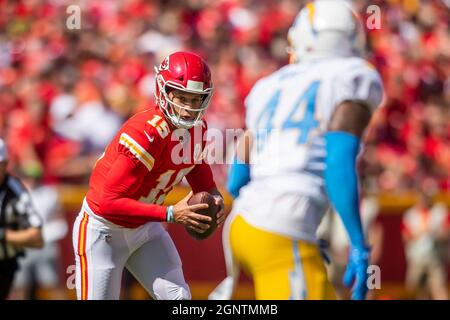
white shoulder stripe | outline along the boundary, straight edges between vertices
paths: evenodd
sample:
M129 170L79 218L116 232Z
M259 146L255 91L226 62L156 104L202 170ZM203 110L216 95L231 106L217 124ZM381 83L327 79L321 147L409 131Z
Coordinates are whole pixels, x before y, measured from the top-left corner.
M126 147L132 154L146 166L149 171L151 171L153 167L154 163L154 159L143 147L127 134L126 133L122 133L119 140L119 143Z

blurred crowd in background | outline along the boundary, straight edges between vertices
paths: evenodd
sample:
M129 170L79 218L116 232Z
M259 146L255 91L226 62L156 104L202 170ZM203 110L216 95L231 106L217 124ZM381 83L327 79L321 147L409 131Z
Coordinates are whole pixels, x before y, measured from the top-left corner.
M210 65L216 90L207 116L209 127L221 129L244 127L244 98L257 80L287 63L287 31L305 1L295 0L168 0L154 1L134 0L112 1L25 0L11 1L0 0L0 134L8 143L11 171L48 184L86 184L93 165L115 133L126 119L154 103L154 67L169 53L180 50L188 50L200 54ZM360 165L365 190L369 193L396 192L415 189L431 191L450 191L450 18L448 1L391 0L387 1L357 1L356 6L361 13L363 24L369 15L366 10L369 4L381 7L380 28L368 30L367 57L382 75L386 92L383 107L376 112L367 136L367 144ZM81 29L67 29L67 7L74 4L81 7ZM224 184L226 177L226 166L216 164L213 168L218 182Z
M244 124L243 100L256 80L287 63L286 32L304 1L293 0L149 1L137 0L115 1L77 1L81 8L81 29L70 30L65 26L69 15L66 10L74 1L49 1L0 1L0 135L7 138L13 162L19 171L33 175L43 175L46 181L85 183L93 163L124 120L154 102L154 68L168 53L178 50L191 50L203 56L211 66L216 92L207 116L210 128L241 128ZM371 127L362 168L367 188L372 192L412 189L424 183L430 188L445 190L450 189L450 146L449 142L450 64L449 8L441 1L398 0L391 1L357 1L364 23L369 14L365 12L368 5L379 5L381 9L380 29L368 30L368 58L382 74L386 90L385 106L377 112ZM224 169L216 168L217 180L224 182Z

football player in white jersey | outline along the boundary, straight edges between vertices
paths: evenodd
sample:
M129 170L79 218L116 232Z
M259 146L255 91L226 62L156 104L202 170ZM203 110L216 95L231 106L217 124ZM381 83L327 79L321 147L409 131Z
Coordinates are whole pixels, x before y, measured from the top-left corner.
M381 79L375 68L362 58L365 36L361 25L349 2L333 0L318 0L308 4L301 10L288 34L290 63L267 77L257 82L246 99L246 143L241 143L242 154L238 154L230 170L228 189L236 198L224 228L223 239L228 276L210 295L210 299L230 299L241 267L253 279L256 299L335 299L334 291L328 280L317 242L316 229L331 204L342 219L351 242L351 248L344 283L352 286L352 299L364 299L367 292L367 271L370 249L362 229L359 211L358 179L355 166L362 138L373 112L381 103L383 92ZM250 165L244 164L244 160L250 161Z

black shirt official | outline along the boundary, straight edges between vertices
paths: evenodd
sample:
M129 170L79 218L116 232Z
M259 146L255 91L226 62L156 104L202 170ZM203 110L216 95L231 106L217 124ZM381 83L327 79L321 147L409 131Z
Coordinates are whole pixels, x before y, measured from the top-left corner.
M0 138L0 301L7 298L14 278L14 274L18 267L17 259L24 254L23 249L29 247L38 248L43 246L42 234L41 232L42 220L35 210L32 204L30 194L19 179L6 173L6 154L4 142Z

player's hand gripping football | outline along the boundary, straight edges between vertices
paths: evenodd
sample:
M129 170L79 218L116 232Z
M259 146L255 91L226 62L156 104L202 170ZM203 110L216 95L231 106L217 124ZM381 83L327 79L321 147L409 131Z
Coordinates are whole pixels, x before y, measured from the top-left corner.
M188 195L176 204L174 206L173 218L174 222L182 225L199 233L203 233L210 227L211 217L210 217L196 213L195 211L208 208L208 204L204 203L192 205L188 205L188 200L192 197L193 192L191 191Z
M214 195L215 203L219 208L219 212L218 210L216 217L217 221L217 227L220 227L221 225L224 221L226 217L224 209L224 201L221 195Z
M353 283L352 290L352 300L365 300L368 289L367 282L368 277L367 270L369 263L370 251L370 247L360 246L358 247L352 246L349 255L349 259L343 280L345 286L350 287Z

